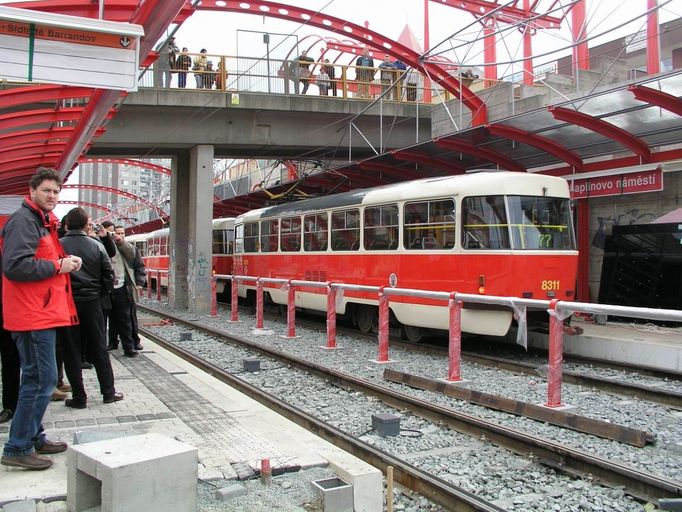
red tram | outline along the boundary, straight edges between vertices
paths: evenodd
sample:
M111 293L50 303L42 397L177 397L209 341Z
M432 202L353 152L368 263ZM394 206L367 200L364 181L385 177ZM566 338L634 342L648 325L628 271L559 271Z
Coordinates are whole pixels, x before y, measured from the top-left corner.
M324 281L527 298L573 300L575 293L578 255L574 236L568 186L564 179L544 175L503 172L479 172L463 175L423 179L259 209L240 215L235 221L235 274L241 275L317 281ZM448 317L446 304L431 301L392 297L390 304L392 325L399 325L408 339L419 340L427 329L448 329ZM462 331L497 336L507 334L512 320L511 309L465 304L462 314ZM337 302L337 314L346 314L364 332L376 330L378 317L377 296L347 291ZM299 288L296 293L296 307L326 311L326 296L318 290ZM287 304L287 292L277 287L266 288L269 299L278 304ZM239 296L246 297L254 293L254 283L239 283Z
M143 260L152 280L152 286L156 288L157 270L161 270L160 285L166 288L168 284L169 252L168 242L169 238L169 228L164 228L149 233L127 236L126 240L137 247L143 256ZM232 256L234 243L234 218L213 219L212 231L213 271L217 274L231 275L233 270ZM229 294L230 282L219 279L217 283L217 294Z

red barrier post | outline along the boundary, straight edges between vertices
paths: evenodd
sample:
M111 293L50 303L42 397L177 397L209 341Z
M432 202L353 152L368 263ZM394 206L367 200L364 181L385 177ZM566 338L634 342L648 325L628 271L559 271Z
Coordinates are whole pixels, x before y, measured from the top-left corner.
M296 338L295 315L295 287L290 280L288 283L288 289L287 312L287 338Z
M231 322L239 322L238 313L238 280L233 276L231 284Z
M337 290L328 281L327 286L327 320L326 324L327 330L327 342L326 349L336 349L336 300Z
M263 285L260 278L256 278L256 329L264 329L263 314Z
M548 393L546 406L553 408L562 406L561 395L562 373L563 343L563 321L556 310L557 301L559 300L555 299L550 302L550 308L548 312L550 316L550 324L547 379Z
M151 299L152 295L151 276L151 272L147 270L146 274L147 288L147 299Z
M449 348L448 381L461 381L461 320L462 302L455 299L456 292L452 292L448 301L449 311Z
M210 316L217 316L217 279L214 274L211 277L211 309Z
M157 270L156 275L157 279L156 280L156 299L159 303L161 300L161 270Z
M377 362L389 362L388 349L389 327L389 298L384 292L384 287L381 287L379 294L379 307L378 330L379 352Z

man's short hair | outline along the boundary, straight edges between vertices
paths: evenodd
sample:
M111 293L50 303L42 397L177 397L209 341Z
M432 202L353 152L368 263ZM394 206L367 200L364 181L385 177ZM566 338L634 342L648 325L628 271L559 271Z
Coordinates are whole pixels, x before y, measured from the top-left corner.
M75 207L68 212L65 218L68 230L77 230L81 231L84 230L87 224L89 217L87 213L83 208L79 207Z
M32 190L36 190L45 180L56 181L60 190L61 190L62 186L62 181L60 175L54 168L39 167L29 181L29 184Z
M104 229L107 229L114 226L114 223L108 220L106 220L101 223L101 224Z
M125 227L121 225L115 225L114 229L116 230L117 229L123 229L125 233Z

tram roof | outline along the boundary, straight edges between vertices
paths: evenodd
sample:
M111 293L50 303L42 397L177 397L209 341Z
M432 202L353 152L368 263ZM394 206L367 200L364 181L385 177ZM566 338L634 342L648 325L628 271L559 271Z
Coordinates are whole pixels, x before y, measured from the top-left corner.
M296 215L312 211L409 200L456 196L461 193L466 195L499 194L521 194L546 195L552 197L569 197L568 184L564 179L545 175L533 174L523 175L523 180L517 172L483 170L478 172L461 175L432 177L347 192L290 203L262 208L245 213L242 217L251 219L277 217L284 215Z

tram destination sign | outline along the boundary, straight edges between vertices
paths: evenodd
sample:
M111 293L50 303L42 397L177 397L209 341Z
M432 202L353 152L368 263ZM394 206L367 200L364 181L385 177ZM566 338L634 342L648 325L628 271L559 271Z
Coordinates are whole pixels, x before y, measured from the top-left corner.
M143 28L139 25L48 13L23 9L0 6L0 80L46 83L131 91L137 90L139 62L139 40L144 34Z
M594 176L581 178L577 177L573 178L567 177L570 181L569 186L572 199L580 199L585 198L650 192L663 190L663 173L661 167L657 168L625 173L600 176Z

